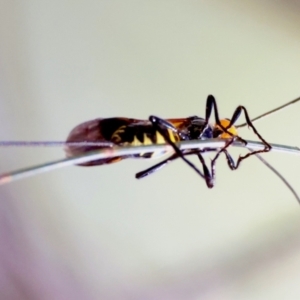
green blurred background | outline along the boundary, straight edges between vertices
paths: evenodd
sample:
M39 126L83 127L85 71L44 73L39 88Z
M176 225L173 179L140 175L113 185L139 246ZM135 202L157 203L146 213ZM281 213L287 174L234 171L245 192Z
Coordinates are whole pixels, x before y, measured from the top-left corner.
M152 165L153 161L126 160L117 164L95 168L70 167L0 187L0 299L300 299L300 208L292 194L273 173L254 157L244 162L237 172L229 171L223 156L217 163L217 181L214 189L208 190L204 182L180 160L148 178L138 181L133 177L135 173ZM71 1L3 0L0 12L0 140L64 140L72 128L81 122L100 117L124 116L145 119L151 114L169 118L204 115L207 94L216 96L222 117L230 117L237 105L246 105L252 118L300 95L300 4L296 1L120 1ZM270 142L299 146L299 121L300 103L257 124L258 131ZM63 158L63 149L46 148L25 149L1 148L1 172ZM300 157L286 154L270 153L263 156L282 172L300 194ZM250 131L243 129L240 133L244 138L255 139ZM236 158L241 150L232 149Z

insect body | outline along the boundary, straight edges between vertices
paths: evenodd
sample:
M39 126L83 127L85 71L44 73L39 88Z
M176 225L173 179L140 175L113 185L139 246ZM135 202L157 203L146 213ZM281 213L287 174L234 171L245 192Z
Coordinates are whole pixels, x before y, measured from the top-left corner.
M231 119L219 119L218 111L216 101L214 97L209 95L207 99L206 108L206 115L204 119L196 116L179 119L162 119L155 116L150 116L148 120L143 120L124 118L119 118L97 119L83 123L77 126L72 130L67 139L67 143L80 142L108 142L118 145L128 146L129 145L135 146L155 144L163 144L167 143L171 145L175 153L167 159L144 171L137 173L136 177L141 178L147 176L178 157L182 159L200 175L205 180L208 187L213 187L215 174L215 164L218 157L224 151L229 167L233 170L237 169L242 160L256 153L265 152L269 151L271 147L259 134L251 122L246 109L242 106L237 107ZM238 158L236 164L228 152L227 149L233 141L238 140L246 144L246 141L239 137L237 130L234 124L244 110L246 121L265 146L264 149L251 152ZM217 138L228 139L228 143L223 148L219 149L190 150L182 151L176 146L176 143L184 140L207 139L209 138ZM136 155L119 157L97 160L82 164L84 166L92 166L106 164L119 161L128 157L141 158L150 158L161 155L166 153L151 152L153 153L141 153ZM71 157L86 153L86 152L103 148L103 146L86 146L82 145L78 146L67 145L65 149L67 156ZM211 163L211 167L208 168L201 153L207 151L216 151L217 153ZM203 167L203 173L192 163L185 156L193 154L197 155ZM216 123L213 125L209 123L210 116L214 109Z
M30 146L60 146L64 145L68 158L45 163L39 165L0 174L0 185L14 181L76 163L85 166L92 166L112 163L129 157L140 158L150 158L167 152L148 151L148 153L137 152L135 147L127 147L116 149L110 149L114 145L153 145L166 142L173 147L173 153L166 159L142 172L136 173L136 178L142 178L154 172L177 158L181 158L205 180L208 187L213 187L215 174L215 163L221 153L225 154L228 165L232 170L237 169L242 160L254 154L269 151L271 147L259 134L253 125L254 122L300 101L299 97L265 113L251 120L245 107L239 105L235 110L231 119L219 120L217 105L213 96L208 96L206 104L205 118L195 117L176 119L161 119L152 115L148 120L121 118L99 119L86 122L75 127L71 132L66 142L56 141L0 141L0 146ZM246 144L244 140L238 136L237 128L249 125L264 145L264 149L253 151L238 158L236 163L226 149L237 139ZM226 145L220 148L204 148L198 149L186 148L182 151L175 142L209 139L215 137L226 139ZM284 177L258 154L259 159L284 182L294 195L300 204L300 198ZM217 152L211 163L210 168L208 168L203 158L202 153L211 151ZM203 168L203 173L187 159L187 155L197 155ZM300 152L300 148L274 144L275 149L288 152ZM234 125L242 112L244 112L246 123ZM213 111L215 116L215 125L210 124L209 120ZM101 150L96 153L91 150ZM139 153L134 155L131 153Z
M156 144L166 144L168 139L174 143L184 140L190 140L196 138L194 135L200 136L200 132L206 138L212 137L212 131L209 126L204 130L205 121L201 118L193 117L182 119L170 119L164 120L165 127L159 130L148 120L143 120L115 117L117 118L97 119L83 123L75 127L71 132L66 143L80 142L84 141L89 142L107 141L117 145L128 146L136 146ZM86 146L67 146L65 150L69 157L85 153L85 152L102 148L101 146ZM115 162L129 157L125 156L116 158L99 160L90 162L82 165L88 166L99 165ZM132 156L136 158L154 158L165 153L154 153L142 153Z

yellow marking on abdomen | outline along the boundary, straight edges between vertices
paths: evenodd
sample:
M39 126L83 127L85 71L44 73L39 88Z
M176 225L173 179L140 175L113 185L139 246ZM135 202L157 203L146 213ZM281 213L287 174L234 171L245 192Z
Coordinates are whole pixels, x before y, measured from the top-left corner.
M111 140L115 143L121 143L122 141L121 136L120 138L120 134L124 133L126 126L124 125L120 127L113 133L112 137L111 135Z
M146 133L144 133L143 138L143 142L142 142L138 139L136 135L135 134L132 142L126 142L122 143L123 145L136 146L150 145L157 144L166 144L167 142L160 132L156 131L155 133L156 137L156 143L153 143L153 142ZM171 141L177 143L175 142L179 141L179 136L169 129L167 129L167 134ZM167 152L163 150L164 151L156 151L151 154L151 157L156 157L164 155ZM118 138L120 139L118 133L120 133L123 131L122 128L115 132L113 136L115 139ZM148 152L142 152L138 155L141 156L141 157Z
M146 133L144 133L143 138L143 144L146 145L152 145L153 143L151 139L150 139Z
M175 143L179 141L179 137L176 133L175 135L175 132L170 129L168 129L168 132L170 140Z
M179 141L179 139L178 135L174 133L171 129L167 129L167 133L170 140L175 143L178 141ZM157 131L156 132L156 144L163 144L167 143L165 138Z

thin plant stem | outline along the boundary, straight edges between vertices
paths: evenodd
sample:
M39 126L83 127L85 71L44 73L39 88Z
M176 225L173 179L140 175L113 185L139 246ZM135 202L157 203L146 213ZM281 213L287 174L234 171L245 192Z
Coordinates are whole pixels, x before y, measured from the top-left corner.
M84 142L86 141L78 142L74 142L54 141L0 141L0 147L52 147L73 146L92 146L109 147L114 146L114 144L110 142Z
M128 156L141 153L149 153L158 151L163 152L174 153L173 148L168 144L157 144L159 145L136 146L118 146L104 148L94 151L88 152L83 155L58 160L34 166L6 173L0 174L0 185L46 172L67 166L85 163L90 161L114 157L124 156ZM181 150L190 149L217 149L223 147L227 141L223 139L209 139L205 140L201 140L183 141L177 144ZM271 151L282 152L292 154L300 154L300 150L298 147L276 144L271 144L272 148ZM247 148L252 150L263 149L264 145L260 142L252 141L247 141ZM240 147L245 147L241 142L234 142L231 146Z

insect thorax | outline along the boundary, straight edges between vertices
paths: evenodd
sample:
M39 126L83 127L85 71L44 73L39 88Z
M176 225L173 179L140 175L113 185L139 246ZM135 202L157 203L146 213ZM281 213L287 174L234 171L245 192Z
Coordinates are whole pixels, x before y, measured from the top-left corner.
M189 126L187 127L189 139L191 140L198 139L205 139L212 138L213 136L213 129L211 125L210 124L206 124L205 119L195 116L194 117L190 117L191 121Z

